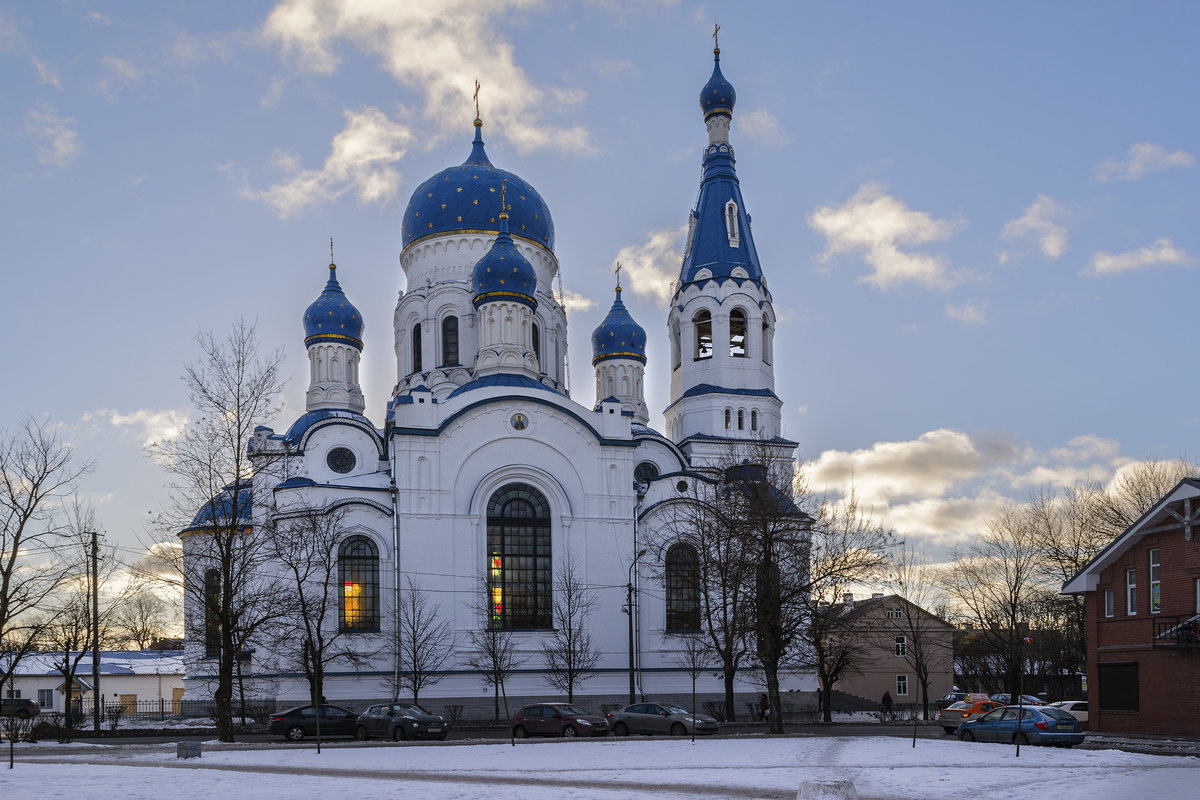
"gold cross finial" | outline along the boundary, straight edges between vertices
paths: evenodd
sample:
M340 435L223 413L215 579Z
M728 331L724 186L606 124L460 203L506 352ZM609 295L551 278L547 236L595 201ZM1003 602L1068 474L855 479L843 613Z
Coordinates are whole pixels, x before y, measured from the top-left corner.
M479 98L480 84L477 78L474 82L475 86L473 98L475 103L476 117L476 124L481 122L479 103Z
M506 182L502 182L501 187L501 206L502 208L500 216L501 219L508 219L506 200Z
M330 251L331 255L330 262L331 266L334 265L334 245L333 238L331 235L330 240Z
M622 266L621 262L618 261L615 269L616 277L616 287L617 291L621 291L620 280L620 274Z
M714 24L714 31L712 35L714 39L714 53L719 54L719 46L718 35L720 28L720 24Z

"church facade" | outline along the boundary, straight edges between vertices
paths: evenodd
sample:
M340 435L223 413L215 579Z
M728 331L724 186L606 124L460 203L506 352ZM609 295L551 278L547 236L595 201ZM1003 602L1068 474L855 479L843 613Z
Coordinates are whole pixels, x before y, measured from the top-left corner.
M266 531L270 515L305 507L339 514L335 613L323 623L362 642L366 663L330 664L323 688L329 702L351 704L411 693L396 687L398 611L411 591L425 592L448 633L437 681L421 689L423 702L491 705L492 692L481 675L470 632L488 626L508 632L517 658L504 688L511 703L558 698L542 655L563 590L559 577L569 563L591 600L585 626L599 660L575 693L585 705L625 701L631 690L648 697L682 696L692 685L678 658L678 641L700 625L695 553L665 530L662 510L690 496L694 482L712 474L735 442L766 442L789 459L796 444L781 438L781 405L774 382L775 311L755 246L729 137L735 98L714 50L714 70L700 97L707 134L701 185L667 322L670 364L647 364L646 333L623 305L619 283L608 315L592 335L595 400L583 405L566 392L567 315L554 289L559 269L551 211L531 184L490 162L478 117L469 158L417 186L404 213L400 261L407 280L392 317L397 379L380 422L368 419L358 377L364 325L331 264L325 288L303 316L310 371L305 413L284 432L261 428L249 444L252 457L283 464L284 473L255 477L253 528ZM300 703L309 696L303 673L288 667L277 642L256 641L243 666L257 694ZM204 642L188 641L188 696L207 696L214 670ZM652 430L644 394L648 379L671 381L664 431ZM700 692L722 691L710 671L700 678ZM750 678L737 689L757 696L760 686ZM816 684L801 677L792 688L812 689Z

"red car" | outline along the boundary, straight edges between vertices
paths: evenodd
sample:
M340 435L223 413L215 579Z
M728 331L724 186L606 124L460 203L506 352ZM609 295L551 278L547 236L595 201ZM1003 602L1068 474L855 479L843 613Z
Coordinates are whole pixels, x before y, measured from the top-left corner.
M523 706L512 717L512 735L516 738L525 738L529 736L561 736L565 737L588 736L604 736L609 733L608 721L603 716L591 714L573 705L565 703L539 703Z

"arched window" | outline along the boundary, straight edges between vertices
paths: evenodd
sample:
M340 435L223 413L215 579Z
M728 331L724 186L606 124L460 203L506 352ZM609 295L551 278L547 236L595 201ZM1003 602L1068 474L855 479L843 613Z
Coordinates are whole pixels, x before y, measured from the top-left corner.
M771 334L769 325L765 320L762 325L762 333L761 350L764 363L771 364Z
M737 413L737 430L744 430L745 417L745 413L744 409L739 409Z
M459 346L459 324L457 316L447 316L442 321L441 327L442 343L442 365L451 365L460 363Z
M730 313L730 323L729 356L734 357L744 357L748 356L747 339L747 322L745 312L741 309L733 309Z
M542 369L541 354L541 342L540 329L537 323L532 323L532 345L539 371L545 371Z
M695 349L694 360L711 359L713 354L712 321L710 312L706 310L701 310L692 318L695 329Z
M681 364L681 344L680 327L677 319L672 325L671 339L672 343L672 361L673 369L678 368Z
M339 607L339 631L378 631L380 626L379 556L376 545L365 536L352 536L342 541L338 553Z
M731 425L732 413L730 408L726 408L724 412L724 426L726 430L731 430Z
M491 619L491 627L501 629L552 629L552 580L550 507L544 495L534 487L523 483L513 483L504 486L493 494L487 506L487 548Z
M725 207L725 218L727 229L727 235L730 246L735 248L739 247L738 207L731 198L727 203Z
M218 568L210 568L205 573L204 591L205 639L205 657L210 658L218 657L220 653L221 635L220 613L221 607L221 574Z
M650 461L643 461L636 466L634 473L635 481L639 483L649 483L651 480L659 475L659 470L656 464Z
M758 431L758 414L757 410L751 410L751 431Z
M422 335L421 326L419 323L413 326L412 335L412 354L413 372L422 372Z
M680 543L672 546L667 552L665 565L666 587L666 630L671 631L694 631L700 629L699 559L696 551L691 545Z

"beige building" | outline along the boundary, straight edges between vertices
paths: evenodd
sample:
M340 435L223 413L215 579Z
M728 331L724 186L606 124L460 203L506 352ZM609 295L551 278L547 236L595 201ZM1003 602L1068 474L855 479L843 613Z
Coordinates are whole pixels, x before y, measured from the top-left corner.
M931 703L952 689L954 681L953 666L953 628L950 623L895 595L874 594L870 598L857 600L850 594L845 594L843 603L850 627L854 630L857 647L854 670L835 683L834 689L879 704L885 692L889 692L897 708L919 704L921 700L921 687L916 668L916 664L927 663L929 681L928 692Z

